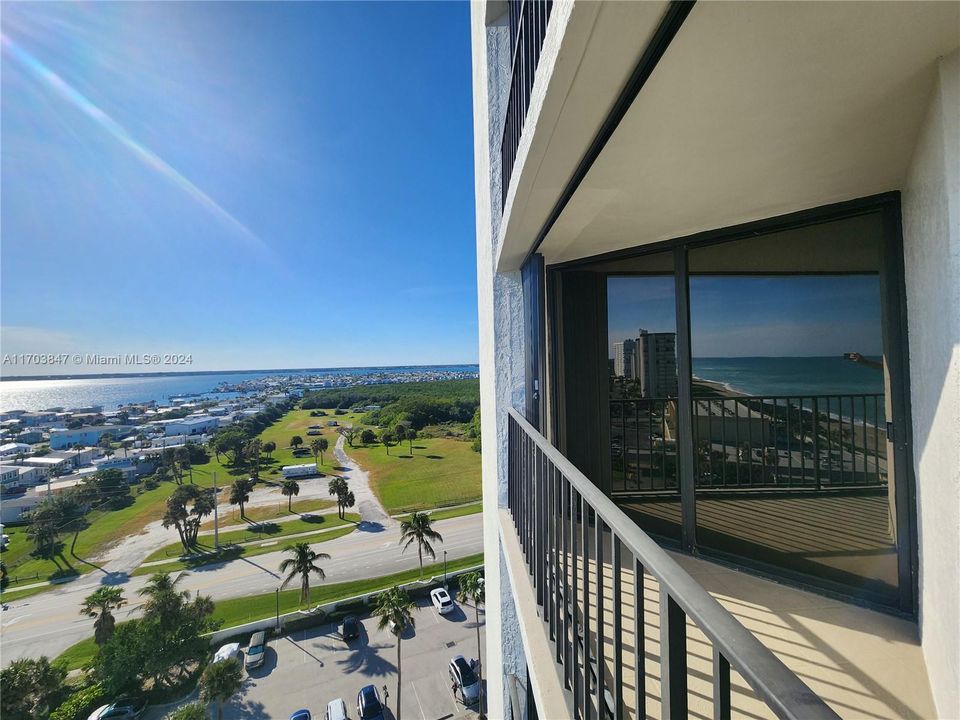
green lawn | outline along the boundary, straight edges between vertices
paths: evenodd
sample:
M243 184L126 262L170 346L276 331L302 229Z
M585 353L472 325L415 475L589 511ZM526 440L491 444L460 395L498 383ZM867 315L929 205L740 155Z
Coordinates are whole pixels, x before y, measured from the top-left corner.
M340 519L336 514L316 515L305 518L299 518L280 523L264 523L258 526L263 532L257 533L252 525L250 530L238 530L219 533L219 542L224 545L249 542L260 540L265 541L294 534L325 530L348 525L353 526L360 522L360 516L356 514L346 513L344 519ZM179 557L183 552L183 545L177 541L157 550L146 558L145 562ZM198 547L202 550L213 550L214 536L212 532L198 535Z
M245 518L241 518L239 508L235 508L230 513L220 513L219 522L221 526L244 524L248 521L260 522L290 518L303 514L335 508L336 504L334 500L314 499L299 500L295 499L292 504L292 513L288 512L286 501L279 502L275 505L248 506L245 510ZM211 520L201 526L201 530L212 530L215 523Z
M381 577L341 583L311 583L311 606L348 598L397 585L415 581L419 578L419 568ZM272 616L276 613L276 592L272 592L217 602L213 618L222 621L222 627L229 627ZM280 591L280 613L292 612L299 608L299 588ZM447 562L448 572L483 564L483 553ZM443 574L443 562L423 566L425 579Z
M482 502L478 502L456 507L446 508L438 510L428 511L430 518L435 521L449 519L478 513L482 512ZM405 514L396 516L398 520L403 520L409 518L409 514Z
M306 542L312 545L317 543L326 542L350 534L357 528L353 523L334 528L328 531L318 531L313 534L291 539L287 542L282 543L278 541L264 540L265 545L255 543L241 546L235 545L222 549L218 556L206 555L186 560L174 560L170 562L152 566L140 566L131 574L136 575L149 575L160 571L171 572L185 569L189 570L211 564L231 561L241 557L247 558L266 553L276 552L296 542ZM213 551L212 543L208 546L200 543L198 549Z
M407 442L389 447L389 452L380 444L363 447L347 448L347 452L369 473L372 486L388 513L393 514L433 509L481 500L481 473L480 454L473 450L469 441L445 438L415 439L412 456Z
M217 601L213 617L223 629L275 615L277 608L277 594L273 591L268 593ZM319 583L311 586L311 605L323 604L414 581L419 578L419 569L382 577L335 584ZM75 644L59 655L54 662L71 670L83 667L93 659L98 649L91 636ZM280 613L292 612L299 608L299 588L280 591ZM483 564L483 553L447 562L447 571L451 572ZM425 579L443 573L443 562L423 567Z

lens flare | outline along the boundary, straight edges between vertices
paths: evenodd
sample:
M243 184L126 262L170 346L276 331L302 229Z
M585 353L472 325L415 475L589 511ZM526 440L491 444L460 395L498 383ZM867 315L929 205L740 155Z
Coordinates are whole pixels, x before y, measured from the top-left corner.
M54 93L94 121L105 131L128 149L148 167L154 170L193 199L241 238L246 244L261 250L267 250L267 246L258 236L198 187L155 153L132 137L124 127L40 60L4 34L0 32L0 42L4 51Z

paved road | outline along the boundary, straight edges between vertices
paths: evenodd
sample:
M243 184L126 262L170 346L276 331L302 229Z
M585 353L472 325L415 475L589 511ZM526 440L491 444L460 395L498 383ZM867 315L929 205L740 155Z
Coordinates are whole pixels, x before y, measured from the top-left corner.
M74 643L92 634L92 620L80 616L79 609L82 599L102 583L122 586L129 603L117 614L120 621L138 615L137 592L146 582L147 576L129 577L121 573L92 573L59 589L10 603L0 616L0 647L4 664L21 657L55 656ZM396 529L383 529L373 523L364 523L359 530L347 536L323 543L317 548L333 557L323 565L329 582L339 582L380 576L418 567L416 551L401 554ZM215 600L272 591L282 581L278 569L284 554L279 551L194 570L181 582L182 588L207 594ZM439 558L446 549L449 560L482 552L481 516L477 514L437 522L435 527L444 536L444 543L437 548Z
M224 708L224 720L244 720L248 718L287 718L298 708L307 708L317 720L324 717L326 703L337 698L345 700L351 717L356 717L356 696L361 687L372 683L381 693L384 685L388 688L387 711L396 710L396 639L389 632L378 630L376 618L363 618L361 636L348 644L341 640L334 625L325 625L269 641L264 666L247 672L241 692ZM459 607L447 616L440 617L425 600L419 603L420 610L414 613L416 628L404 635L402 642L403 683L402 692L403 717L426 720L477 717L452 694L446 666L454 655L461 654L469 660L476 656L477 642L473 610ZM168 707L150 710L145 720L158 720L172 709ZM480 614L482 641L484 617Z

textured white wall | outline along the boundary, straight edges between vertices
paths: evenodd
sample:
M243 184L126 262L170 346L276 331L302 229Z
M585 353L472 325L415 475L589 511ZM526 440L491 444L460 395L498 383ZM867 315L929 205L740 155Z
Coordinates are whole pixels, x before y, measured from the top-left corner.
M960 50L940 61L938 84L933 91L902 195L905 268L909 337L914 458L917 483L920 586L920 631L930 682L940 718L960 718L960 511L960 148Z
M500 224L501 177L499 148L509 83L509 31L505 19L487 26L485 4L476 2L472 8L475 179L477 239L477 263L482 433L482 480L483 484L487 643L485 662L489 718L507 717L508 691L503 679L510 673L523 677L525 661L512 594L501 557L497 510L506 500L506 469L507 449L505 408L523 403L522 292L519 273L497 274L494 270L495 246Z

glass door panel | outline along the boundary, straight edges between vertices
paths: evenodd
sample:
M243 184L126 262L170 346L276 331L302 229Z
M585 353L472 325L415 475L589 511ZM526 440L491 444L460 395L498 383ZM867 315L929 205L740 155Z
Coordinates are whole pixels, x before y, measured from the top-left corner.
M886 432L889 406L884 342L880 250L883 238L878 215L870 215L696 249L689 251L692 364L692 419L698 547L888 605L897 603L898 563L895 503Z
M678 431L675 279L672 273L643 272L644 267L659 268L666 263L672 269L672 258L658 255L634 261L634 272L607 276L607 340L611 497L647 532L679 542L681 533L681 520L677 442Z

